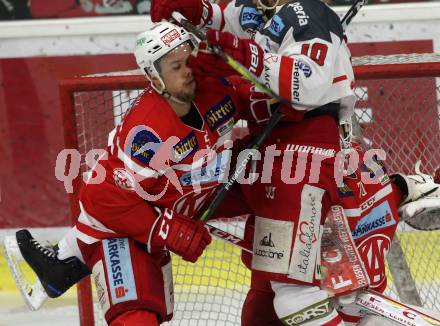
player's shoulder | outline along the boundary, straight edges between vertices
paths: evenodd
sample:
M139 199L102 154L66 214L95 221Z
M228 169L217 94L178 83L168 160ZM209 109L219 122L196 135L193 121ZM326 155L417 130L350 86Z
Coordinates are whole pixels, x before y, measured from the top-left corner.
M229 78L216 78L208 77L197 81L197 98L205 98L209 106L209 102L215 103L217 100L222 98L227 95L234 96L236 92L234 85Z
M147 89L134 101L131 107L124 117L122 123L120 130L120 138L124 139L129 138L136 134L144 138L149 139L154 142L162 141L162 139L168 138L173 130L172 124L175 118L172 109L164 98L151 89Z
M175 123L176 117L167 101L153 90L146 90L136 99L125 116L116 135L117 143L120 153L118 157L128 164L136 164L140 166L148 166L152 158L162 145L165 142L177 132L178 124Z
M342 41L343 35L343 30L338 15L328 6L319 0L291 0L281 7L265 26L261 33L267 36L276 43L281 44L287 33L292 33L294 40L298 42L311 40L317 38L327 41L331 44L331 38L330 33L337 35Z

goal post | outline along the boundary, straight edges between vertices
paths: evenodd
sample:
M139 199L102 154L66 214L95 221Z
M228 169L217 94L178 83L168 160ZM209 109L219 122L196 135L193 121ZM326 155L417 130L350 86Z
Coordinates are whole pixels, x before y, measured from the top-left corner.
M387 154L386 165L389 171L410 174L416 161L422 158L422 170L426 173L433 173L440 163L440 55L430 54L374 56L353 58L356 81L355 91L358 98L355 115L363 130L364 140L373 148L383 148ZM241 307L249 285L249 271L241 264L239 249L215 240L195 265L187 263L177 257L173 257L176 303L173 325L239 325ZM122 118L125 111L148 83L143 74L123 73L73 78L60 81L60 90L65 138L65 148L76 149L81 153L81 173L86 171L85 154L92 149L104 149L107 145L107 135ZM421 303L426 309L440 311L440 255L435 249L440 240L440 231L423 232L414 230L401 222L393 244L402 255L390 255L394 258L388 261L389 269L389 286L386 293L397 299L404 295L401 289L405 290L405 299L414 298L413 303ZM78 287L80 322L82 326L105 324L102 320L95 323L92 293L90 281L84 279ZM82 179L80 174L73 182L74 192L69 195L73 222L79 214L78 194Z
M149 83L144 76L139 74L135 75L124 74L116 76L112 75L106 76L82 77L64 79L59 82L59 92L62 111L64 136L64 144L66 149L77 149L81 154L81 161L84 165L84 157L86 153L83 147L87 137L85 133L87 126L83 123L84 114L84 110L91 110L91 104L87 107L82 106L78 101L77 93L81 93L88 97L99 96L98 94L113 94L114 91L120 92L126 90L139 90L147 87ZM95 314L90 276L78 283L77 288L79 315L80 326L95 326ZM75 223L80 212L79 203L79 192L82 182L81 173L72 180L73 192L69 195L72 223ZM105 108L112 108L114 104L105 99L105 95L102 95L102 103L96 102L97 106L101 105ZM104 129L103 132L108 134L112 128L108 129L98 123L97 122L95 127ZM99 142L101 146L95 148L105 148L105 142ZM80 172L87 171L83 165ZM102 319L101 315L97 317Z

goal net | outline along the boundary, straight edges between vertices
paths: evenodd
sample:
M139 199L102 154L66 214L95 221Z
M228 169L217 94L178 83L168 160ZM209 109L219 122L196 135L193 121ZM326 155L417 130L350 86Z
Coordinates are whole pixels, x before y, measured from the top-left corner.
M371 147L385 149L387 156L386 164L388 171L412 174L415 161L422 160L422 171L429 174L433 173L440 163L440 56L432 54L423 55L377 56L354 58L357 101L355 115L363 130L364 139ZM240 310L250 283L250 272L240 263L240 249L229 244L215 240L196 264L185 263L178 256L173 256L173 270L175 290L175 307L174 318L170 325L240 325ZM77 148L83 157L81 165L82 171L86 171L84 155L93 149L105 149L108 134L121 119L127 109L147 83L142 75L132 72L97 76L91 76L65 80L60 83L60 93L62 101L66 148ZM440 311L440 252L436 249L440 242L440 231L423 232L412 229L402 222L399 227L388 258L387 271L389 278L387 294L404 302L422 306L428 310ZM90 282L86 279L78 287L81 325L105 324L93 299ZM70 197L73 219L78 215L78 193L81 181L78 177L74 182L74 192ZM218 223L221 228L234 226L238 230L243 226L243 221L238 219L230 223Z

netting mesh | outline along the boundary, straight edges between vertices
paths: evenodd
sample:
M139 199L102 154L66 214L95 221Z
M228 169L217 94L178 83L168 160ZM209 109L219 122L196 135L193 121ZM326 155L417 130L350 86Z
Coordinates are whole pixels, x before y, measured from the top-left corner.
M387 166L389 171L398 171L411 175L415 161L422 159L422 172L432 174L440 162L440 87L439 78L431 77L418 78L363 80L361 76L357 81L356 94L359 99L356 106L356 117L362 127L364 139L372 148L383 148L387 154ZM215 240L196 265L186 263L177 257L173 257L173 271L175 283L175 309L173 325L239 325L241 307L249 285L249 273L240 262L238 248ZM79 151L83 155L92 149L106 148L107 143L107 135L121 119L125 111L138 95L138 90L115 90L74 92L74 103ZM426 232L414 231L406 225L401 224L398 229L397 238L403 253L402 260L408 265L411 283L425 308L440 311L440 254L436 249L440 243L440 232ZM387 291L392 297L399 298L399 292L393 281L400 273L392 273Z
M372 65L395 64L415 63L440 62L440 54L432 53L415 53L411 54L407 54L387 55L372 55L356 57L353 57L352 62L354 66Z

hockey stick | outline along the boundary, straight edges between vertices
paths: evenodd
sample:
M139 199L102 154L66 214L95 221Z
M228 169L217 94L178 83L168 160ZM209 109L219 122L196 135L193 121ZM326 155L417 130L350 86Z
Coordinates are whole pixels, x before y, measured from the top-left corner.
M232 175L228 177L228 181L217 188L212 199L207 207L200 210L203 212L198 218L203 221L207 221L218 207L221 203L229 190L234 184L239 176L243 173L248 163L252 158L254 152L259 149L261 145L266 138L279 121L282 115L277 108L272 114L267 125L263 129L258 136L253 139L248 146L246 150L246 155L244 159L240 162L239 167L235 169Z
M367 3L367 0L356 0L344 16L341 22L343 30L345 31L352 20L357 14L362 7Z
M402 325L425 326L440 325L440 320L437 318L426 313L397 301L373 290L361 290L357 295L355 303L359 306L364 308L375 314L386 318Z
M355 261L350 253L350 263L346 260L338 261L335 266L331 263L326 263L326 257L322 258L322 269L327 269L327 275L322 283L322 288L328 291L331 297L339 296L352 293L354 289L358 291L356 296L355 303L359 306L366 309L375 314L386 318L402 325L427 326L434 325L440 325L440 320L435 317L420 310L397 301L373 290L361 289L356 289L362 287L366 283L356 284L360 279L359 275L360 267L356 268L350 267ZM332 207L333 211L339 212L339 216L344 216L343 220L337 220L327 217L325 227L330 228L333 232L329 235L333 241L338 239L338 234L350 235L348 223L341 207ZM211 234L223 240L238 246L245 251L252 252L251 244L223 230L211 225L207 225ZM349 240L345 239L342 242L343 246L337 250L342 254L345 248L349 252L357 252L351 235ZM323 253L331 248L323 245L321 249ZM349 272L349 270L356 270L356 272ZM351 245L351 250L346 248ZM340 284L345 284L342 288ZM333 219L333 224L330 223Z
M206 229L207 228L211 235L212 235L219 239L239 247L241 250L246 251L250 253L252 253L252 251L251 244L243 239L232 234L223 229L217 227L208 222L208 223L205 224Z

